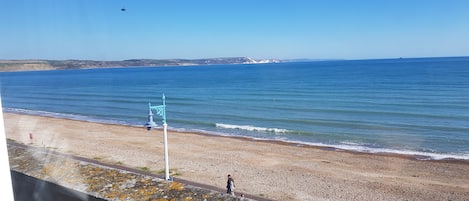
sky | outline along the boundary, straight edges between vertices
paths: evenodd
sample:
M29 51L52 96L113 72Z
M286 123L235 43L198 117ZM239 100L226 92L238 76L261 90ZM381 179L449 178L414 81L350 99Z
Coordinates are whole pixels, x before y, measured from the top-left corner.
M50 59L54 60L71 59L96 60L157 59L185 58L190 59L246 56L256 59L358 59L459 56L469 56L469 1L464 0L313 0L118 0L2 0L0 4L0 59Z

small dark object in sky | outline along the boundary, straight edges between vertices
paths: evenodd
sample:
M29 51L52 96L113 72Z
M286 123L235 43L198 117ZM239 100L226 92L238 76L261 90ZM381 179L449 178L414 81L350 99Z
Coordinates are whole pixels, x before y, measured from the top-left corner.
M121 12L122 10L123 12L127 10L125 8L121 8Z

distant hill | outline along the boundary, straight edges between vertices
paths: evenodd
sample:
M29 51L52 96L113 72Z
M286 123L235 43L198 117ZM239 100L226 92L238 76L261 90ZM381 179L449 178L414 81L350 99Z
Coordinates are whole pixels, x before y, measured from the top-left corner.
M53 70L81 69L94 68L128 67L161 66L180 66L203 65L226 64L244 64L267 63L276 63L281 61L272 59L262 60L256 60L246 57L230 57L228 58L193 59L134 59L119 61L105 61L83 60L0 60L0 72L23 71Z

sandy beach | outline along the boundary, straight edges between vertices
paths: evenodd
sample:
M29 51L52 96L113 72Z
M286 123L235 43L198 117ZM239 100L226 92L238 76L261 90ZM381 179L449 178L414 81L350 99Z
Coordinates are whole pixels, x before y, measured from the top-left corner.
M227 174L233 175L236 186L235 193L242 192L275 200L454 200L469 201L469 162L457 160L417 160L413 157L400 155L359 153L322 147L302 146L285 143L189 133L168 132L170 168L175 177L224 188ZM49 148L56 151L94 159L109 163L144 169L157 173L164 169L163 146L163 135L161 130L148 131L143 128L115 125L110 125L44 117L4 113L7 138L22 143Z

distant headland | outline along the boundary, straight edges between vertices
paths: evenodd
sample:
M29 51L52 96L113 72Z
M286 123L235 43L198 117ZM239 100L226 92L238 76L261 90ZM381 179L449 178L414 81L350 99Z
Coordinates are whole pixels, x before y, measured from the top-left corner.
M281 61L275 59L255 60L248 57L229 57L227 58L192 59L133 59L118 61L106 61L84 60L0 60L0 72L27 71L52 70L84 69L91 68L105 68L128 67L168 66L182 66L205 65L235 64L247 64L270 63L277 63Z

